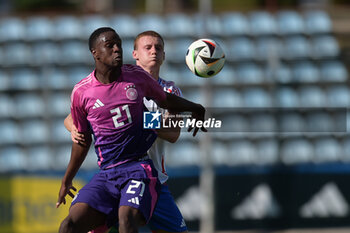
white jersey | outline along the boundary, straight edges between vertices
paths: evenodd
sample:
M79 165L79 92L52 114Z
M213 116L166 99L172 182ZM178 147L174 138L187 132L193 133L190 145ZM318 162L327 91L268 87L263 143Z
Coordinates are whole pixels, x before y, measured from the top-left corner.
M166 172L165 161L165 155L164 140L160 138L157 138L150 149L149 148L148 153L154 164L154 165L158 172L158 177L160 181L162 184L166 182L168 180L168 176ZM159 78L158 81L159 85L161 85L166 92L175 94L176 95L182 97L182 93L180 89L173 84L175 83L171 81L167 81L163 79ZM144 98L144 104L147 108L150 111L154 111L159 110L164 111L166 110L158 108L157 104L152 100L148 100Z

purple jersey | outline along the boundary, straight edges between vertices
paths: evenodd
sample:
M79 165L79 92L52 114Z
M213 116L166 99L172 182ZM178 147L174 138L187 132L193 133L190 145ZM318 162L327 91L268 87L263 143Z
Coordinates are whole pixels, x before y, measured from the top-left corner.
M158 101L162 101L166 98L163 90L151 76L141 68L136 65L122 65L122 71L120 77L115 81L109 84L103 84L98 81L95 76L95 71L75 85L71 97L71 112L74 123L80 132L86 132L92 129L95 141L95 148L98 158L98 163L101 169L109 168L144 155L153 143L156 137L156 133L143 129L143 98L147 97Z

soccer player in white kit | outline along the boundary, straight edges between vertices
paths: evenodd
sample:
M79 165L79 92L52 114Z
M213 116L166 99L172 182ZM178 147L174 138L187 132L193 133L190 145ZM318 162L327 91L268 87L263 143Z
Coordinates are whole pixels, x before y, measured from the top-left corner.
M168 176L165 167L165 161L164 140L171 142L176 142L180 134L180 128L168 130L161 129L157 131L158 137L148 152L158 172L158 177L161 183L161 192L154 212L148 225L152 231L181 232L187 232L187 228L184 220L172 196L166 183ZM171 81L167 81L159 77L160 67L165 59L164 44L163 38L157 33L153 31L146 31L139 34L136 38L134 44L133 58L136 60L136 64L140 66L150 74L163 88L166 92L174 94L178 96L182 96L181 90ZM151 100L144 99L144 105L151 111L159 110L157 104Z

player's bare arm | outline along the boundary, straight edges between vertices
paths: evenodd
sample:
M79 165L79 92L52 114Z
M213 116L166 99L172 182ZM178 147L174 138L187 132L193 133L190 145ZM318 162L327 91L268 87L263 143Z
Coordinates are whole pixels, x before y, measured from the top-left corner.
M61 186L57 203L56 204L56 208L58 208L62 203L65 204L66 202L65 197L68 193L73 199L74 195L71 190L76 191L76 190L72 183L73 179L83 162L84 161L89 149L92 140L91 139L91 135L87 132L84 136L86 140L87 144L86 146L80 144L74 143L73 143L72 147L71 158L67 167L66 172L62 180Z
M192 112L192 118L196 119L198 121L204 121L205 115L205 108L200 104L194 103L181 97L172 94L166 93L166 100L159 103L157 103L160 107L168 109L171 112L177 113L184 112ZM199 128L195 127L193 132L193 136L196 136L197 132L198 132ZM207 132L207 131L202 125L201 129L202 131ZM189 133L192 129L192 127L191 127L188 129Z

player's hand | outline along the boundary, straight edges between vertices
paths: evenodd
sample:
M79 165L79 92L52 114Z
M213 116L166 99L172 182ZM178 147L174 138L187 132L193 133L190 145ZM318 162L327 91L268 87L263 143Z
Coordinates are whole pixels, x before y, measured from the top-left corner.
M66 184L62 183L60 188L58 200L56 204L56 208L58 208L62 203L65 204L66 204L66 200L65 197L67 194L73 198L74 198L74 195L71 190L76 191L78 190L71 184L73 183Z
M71 137L71 138L74 143L81 144L81 145L86 146L85 137L84 139L84 134L79 133L78 130L74 124L72 124Z
M205 109L202 105L198 104L198 108L194 111L192 113L192 119L196 119L196 123L198 121L204 122L205 114ZM199 128L194 126L193 137L196 136L197 132L198 132ZM207 130L203 125L200 129L204 132L207 132ZM188 129L188 133L189 132L193 129L193 127L190 126Z

